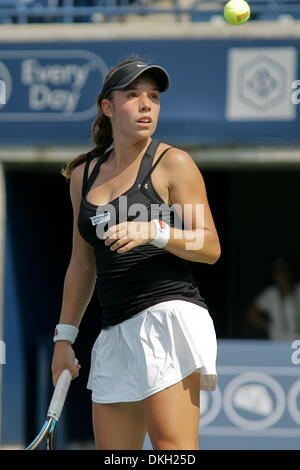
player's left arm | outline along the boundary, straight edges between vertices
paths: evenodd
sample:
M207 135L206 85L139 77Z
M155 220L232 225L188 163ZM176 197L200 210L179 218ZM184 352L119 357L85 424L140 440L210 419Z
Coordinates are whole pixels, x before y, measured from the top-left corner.
M213 264L220 258L221 251L219 239L208 201L206 189L203 177L199 169L196 164L188 153L178 149L174 148L169 150L165 156L164 167L168 176L169 204L175 209L177 214L182 221L184 229L175 226L170 228L170 238L164 249L182 258L192 261Z

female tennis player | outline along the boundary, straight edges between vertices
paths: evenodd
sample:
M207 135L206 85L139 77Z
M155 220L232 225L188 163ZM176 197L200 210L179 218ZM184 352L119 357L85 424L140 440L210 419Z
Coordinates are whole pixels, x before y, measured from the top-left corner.
M74 379L80 370L74 366L74 351L72 347L79 329L80 322L96 285L103 313L103 327L93 347L88 386L92 391L94 435L97 449L142 449L147 430L154 449L198 449L199 405L200 390L214 390L216 386L216 337L212 320L192 276L188 261L212 264L220 257L220 244L208 201L202 175L190 155L184 151L153 139L160 112L160 94L169 88L169 75L162 67L133 59L119 64L107 76L97 100L98 115L91 128L96 147L91 151L78 157L66 167L64 174L70 181L70 194L74 212L73 251L65 279L61 316L54 335L55 346L52 367L54 385L62 369L69 368Z

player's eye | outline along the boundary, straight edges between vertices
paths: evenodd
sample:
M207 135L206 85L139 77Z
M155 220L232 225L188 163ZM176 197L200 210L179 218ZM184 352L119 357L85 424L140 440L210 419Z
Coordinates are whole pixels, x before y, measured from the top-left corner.
M126 98L133 98L137 96L137 93L133 91L129 91L131 92L128 92L126 96L128 97Z
M151 99L155 100L159 100L159 94L156 92L151 94Z

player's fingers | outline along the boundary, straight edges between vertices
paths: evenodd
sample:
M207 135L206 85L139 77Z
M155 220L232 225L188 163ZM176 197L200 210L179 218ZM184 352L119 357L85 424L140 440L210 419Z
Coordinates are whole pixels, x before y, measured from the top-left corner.
M76 364L71 370L70 368L70 372L73 380L79 376L79 371L81 367L81 365L80 364Z
M131 241L118 248L117 251L119 253L124 253L129 251L133 248L134 248L140 244L136 241Z
M79 371L81 367L81 365L77 363L76 365L70 367L66 367L63 369L61 368L54 371L52 375L53 377L53 384L55 387L59 378L59 377L63 371L63 370L68 369L69 369L72 379L74 379L78 377L79 375Z
M129 240L129 238L125 235L122 237L110 246L110 249L113 251L118 250L119 248L124 246L124 245L128 244Z
M54 371L52 375L52 377L54 388L56 385L59 377L62 372L62 369L58 369Z
M118 236L118 234L120 227L119 225L114 225L116 226L109 227L105 233L104 234L104 240L108 241L109 240L116 240L116 239Z
M117 229L115 230L113 230L109 229L104 236L106 246L110 246L111 245L120 239L125 237L127 235L127 231L126 226L121 226L123 227L117 226L116 225Z

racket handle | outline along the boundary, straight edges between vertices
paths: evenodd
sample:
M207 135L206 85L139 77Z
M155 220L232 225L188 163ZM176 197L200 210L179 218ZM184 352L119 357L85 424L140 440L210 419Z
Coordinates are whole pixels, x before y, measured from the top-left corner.
M47 417L51 417L58 421L60 417L65 401L70 385L72 378L70 371L66 368L60 375L56 384L54 392L48 410ZM78 362L76 359L75 363L77 366Z

